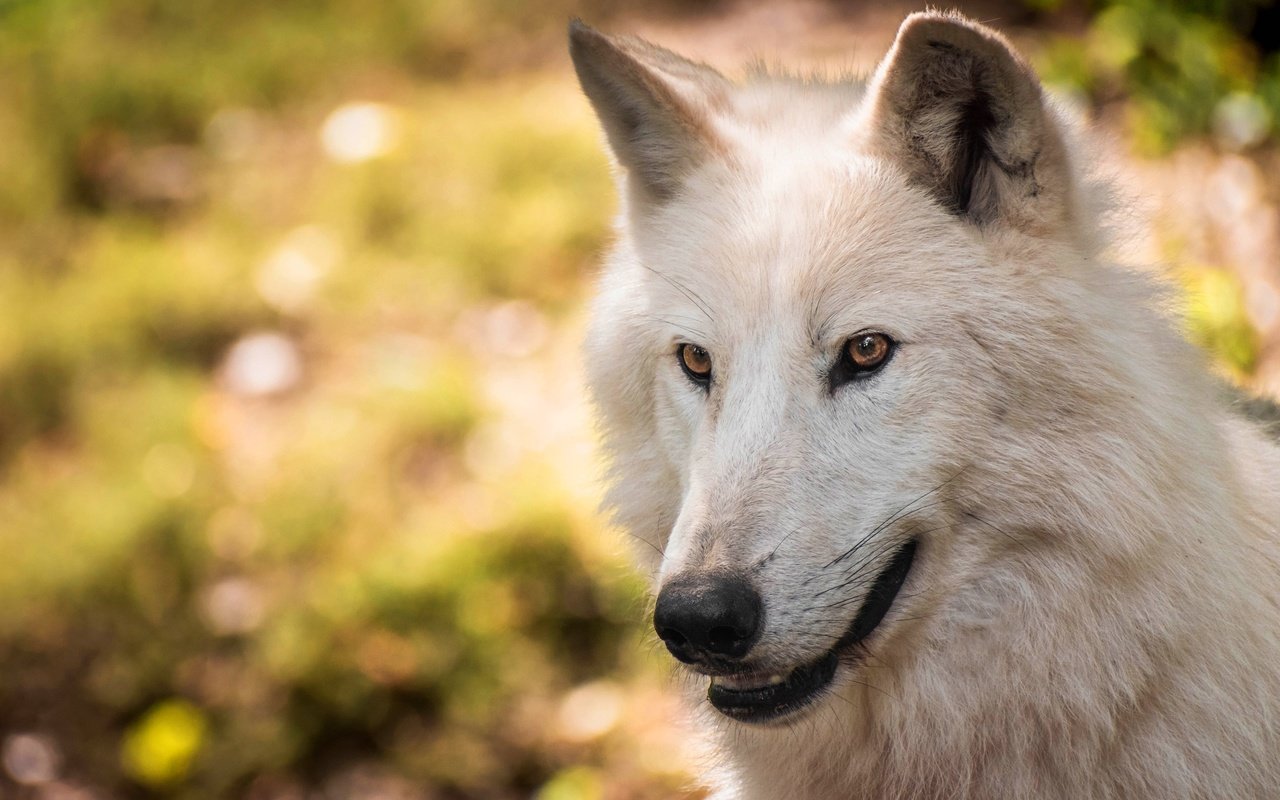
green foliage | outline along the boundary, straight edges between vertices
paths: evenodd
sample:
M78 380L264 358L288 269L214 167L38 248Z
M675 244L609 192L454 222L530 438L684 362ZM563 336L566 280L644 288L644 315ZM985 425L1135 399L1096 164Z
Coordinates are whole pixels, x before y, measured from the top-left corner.
M1062 37L1048 44L1039 63L1047 82L1082 94L1099 103L1125 97L1128 128L1139 151L1152 155L1162 154L1187 137L1215 134L1230 148L1254 146L1274 133L1280 102L1280 59L1261 51L1248 37L1249 28L1263 2L1259 0L1218 0L1168 3L1155 0L1105 0L1096 4L1083 40ZM1028 2L1043 11L1043 2Z

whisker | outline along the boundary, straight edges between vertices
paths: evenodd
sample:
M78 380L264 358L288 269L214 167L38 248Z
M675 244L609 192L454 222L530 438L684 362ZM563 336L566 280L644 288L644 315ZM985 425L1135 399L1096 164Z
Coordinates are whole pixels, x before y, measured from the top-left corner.
M852 683L860 685L866 688L877 692L895 702L900 702L899 698L880 688L873 685L868 682L850 678L848 680Z
M646 264L641 264L642 267L665 281L698 307L706 316L708 321L714 321L714 316L706 305L690 290L664 273Z
M964 517L972 519L980 523L989 529L1003 536L1020 549L1043 562L1042 554L1035 552L1027 542L1018 539L1008 532L983 519L973 512L965 510Z
M956 479L968 469L967 464L941 483L911 501L895 512L887 519L873 528L870 532L863 537L851 548L832 561L825 565L824 569L829 568L847 558L871 537L898 520L904 513L914 513L917 509L908 510L918 502L940 490Z
M803 529L806 526L803 524L793 529L782 538L768 555L764 557L754 564L750 569L751 572L755 572L773 559L781 546L793 535Z
M665 552L654 543L643 537L629 530L623 530L627 535L640 542L648 546L656 552L661 557L665 557Z
M683 315L664 315L645 314L640 317L650 321L662 323L677 328L686 333L694 335L689 338L707 339L711 336L696 324L705 321L697 318Z
M812 596L816 598L833 591L850 586L866 573L869 566L883 554L900 546L908 537L893 537L884 539L875 544L872 552L867 553L863 559L843 573L844 581L836 585L831 586L816 593Z

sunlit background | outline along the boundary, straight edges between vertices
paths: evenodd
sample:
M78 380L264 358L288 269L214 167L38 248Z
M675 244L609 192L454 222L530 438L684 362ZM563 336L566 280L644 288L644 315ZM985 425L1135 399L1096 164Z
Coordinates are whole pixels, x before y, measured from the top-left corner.
M276 800L698 797L688 731L667 685L668 664L646 633L644 580L631 569L626 541L595 514L598 472L577 354L585 295L614 210L607 162L563 51L564 22L578 14L608 30L638 32L731 70L755 56L833 70L873 66L910 5L796 0L787 3L445 0L0 0L0 798L62 800L159 797ZM1090 158L1113 166L1133 231L1121 248L1132 261L1163 265L1186 289L1189 335L1211 348L1224 375L1256 386L1280 388L1280 217L1279 213L1280 12L1250 0L1070 2L1015 0L961 5L1005 30L1032 56L1057 93L1106 131Z

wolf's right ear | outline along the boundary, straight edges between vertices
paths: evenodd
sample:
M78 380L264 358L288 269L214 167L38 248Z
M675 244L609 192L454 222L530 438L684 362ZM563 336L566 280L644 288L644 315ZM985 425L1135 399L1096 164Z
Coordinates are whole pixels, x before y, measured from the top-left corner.
M569 25L569 50L583 90L594 107L616 159L627 171L630 180L650 201L662 201L674 195L685 176L720 146L711 123L712 112L726 101L731 84L715 70L633 37L607 37L576 19Z

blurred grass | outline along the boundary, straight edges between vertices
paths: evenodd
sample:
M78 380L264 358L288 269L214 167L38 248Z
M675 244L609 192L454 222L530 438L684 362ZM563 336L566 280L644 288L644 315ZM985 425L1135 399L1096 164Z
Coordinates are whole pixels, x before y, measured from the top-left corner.
M0 371L0 795L22 797L329 797L672 797L688 792L661 675L642 634L643 590L616 542L599 531L577 365L577 311L614 203L594 124L558 56L562 21L573 12L607 19L621 4L317 0L275 2L8 0L0 9ZM1202 338L1243 371L1253 364L1237 292L1214 277L1197 312Z
M35 0L0 4L0 269L0 736L7 749L3 793L90 790L95 796L288 797L319 787L328 797L525 796L640 736L615 717L584 736L556 721L567 693L605 677L642 699L658 675L638 641L642 587L589 511L574 390L572 360L580 279L601 243L611 196L593 125L565 77L527 68L517 50L566 18L567 8L446 2L110 3ZM608 787L629 796L669 796L682 784L678 768L643 768L635 755L613 753ZM9 764L23 741L62 765L50 774ZM528 376L519 408L504 407L487 383ZM543 442L510 441L534 417L548 426Z

